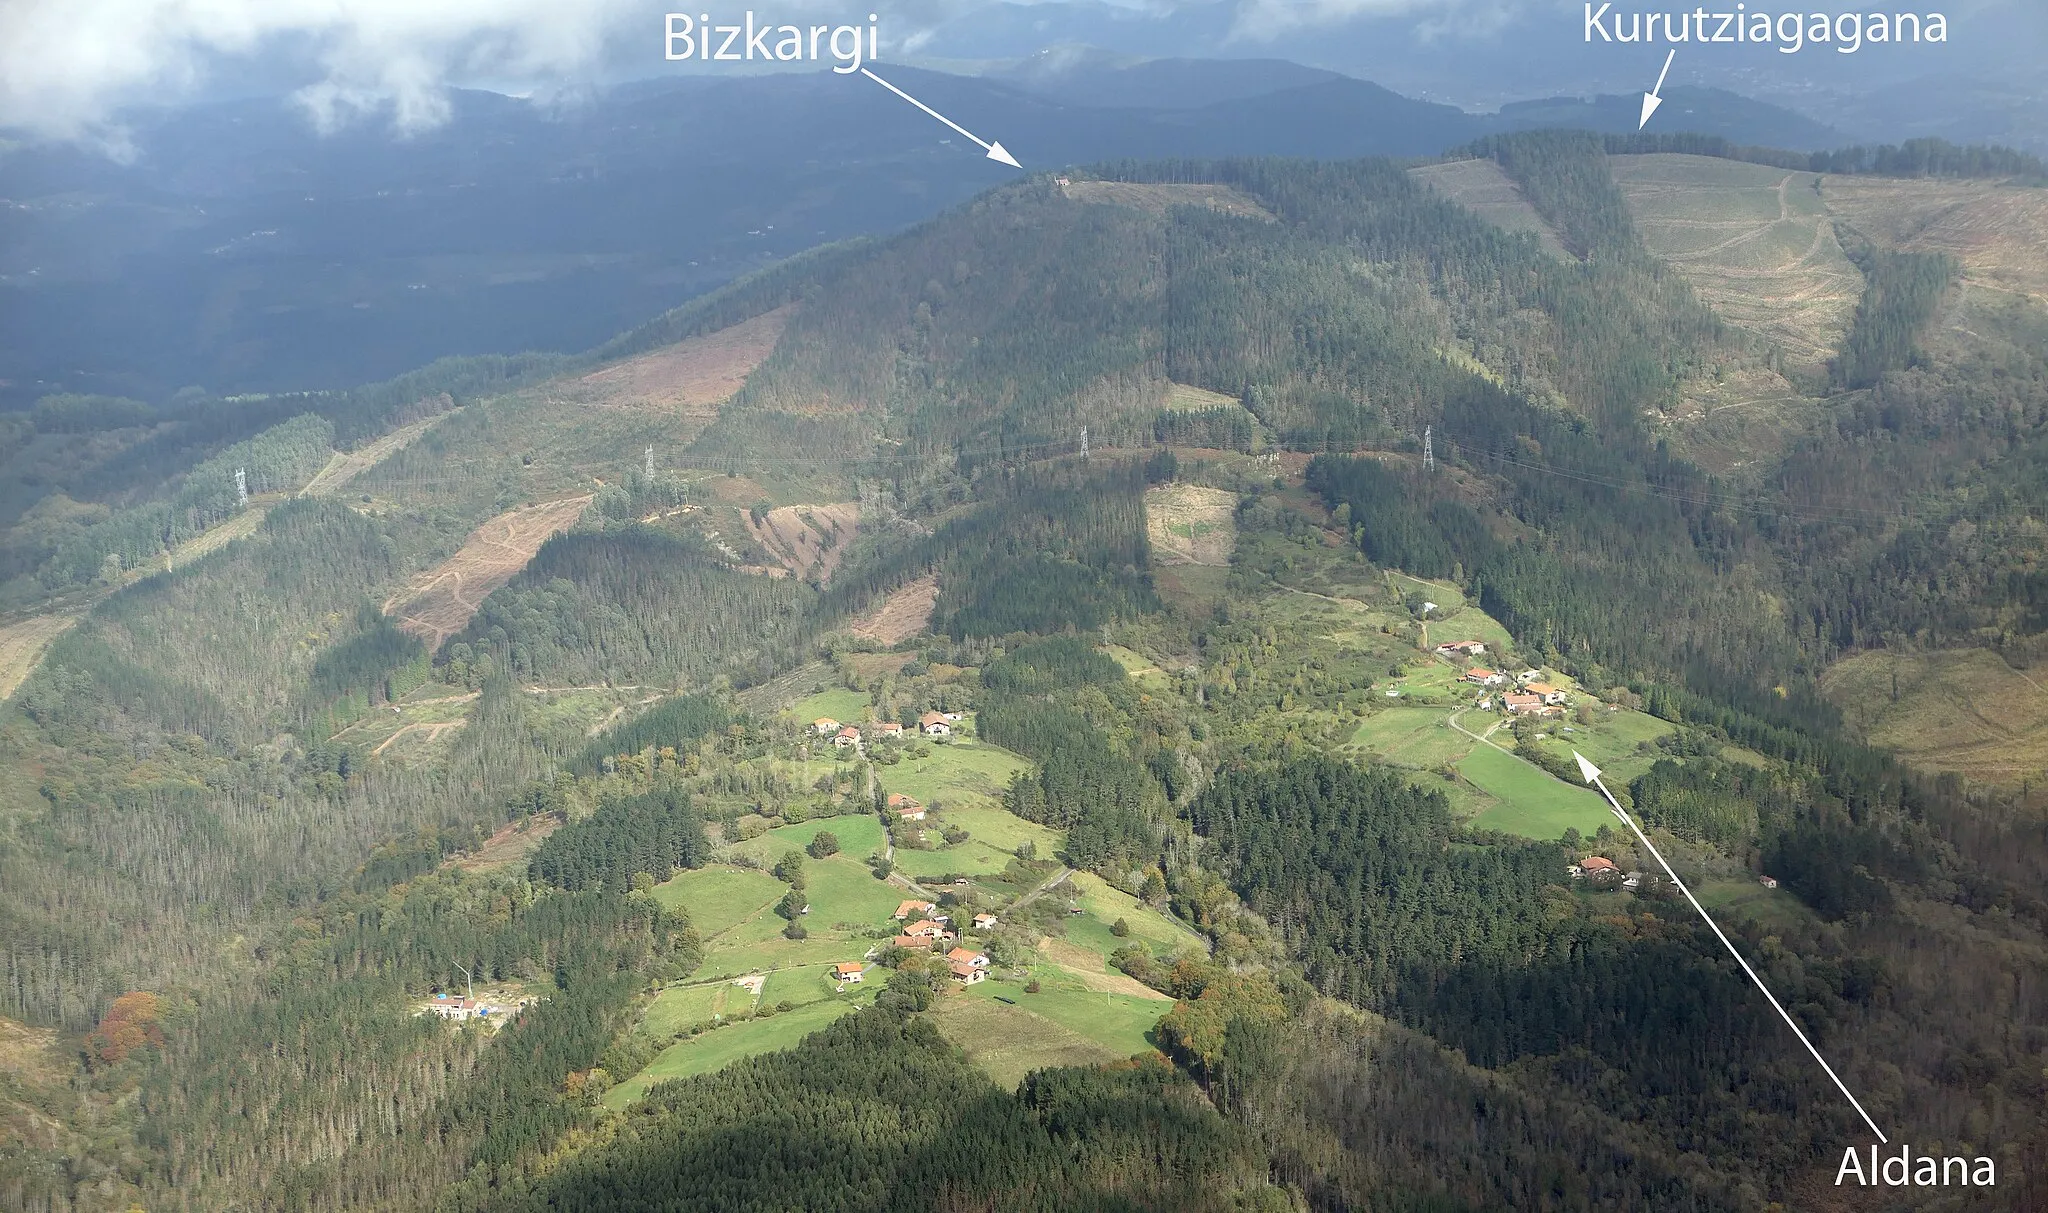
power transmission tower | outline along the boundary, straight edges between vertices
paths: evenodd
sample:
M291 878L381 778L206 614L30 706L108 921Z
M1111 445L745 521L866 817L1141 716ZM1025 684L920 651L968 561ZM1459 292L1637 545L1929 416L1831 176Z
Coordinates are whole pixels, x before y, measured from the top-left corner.
M654 478L654 447L651 443L645 450L645 478L650 481Z
M1424 464L1426 472L1434 469L1435 464L1433 452L1433 427L1425 427L1424 444Z
M1084 426L1080 432L1080 456L1085 461L1088 457L1089 451L1088 428Z
M239 507L246 507L250 501L247 487L246 468L237 468L234 475Z

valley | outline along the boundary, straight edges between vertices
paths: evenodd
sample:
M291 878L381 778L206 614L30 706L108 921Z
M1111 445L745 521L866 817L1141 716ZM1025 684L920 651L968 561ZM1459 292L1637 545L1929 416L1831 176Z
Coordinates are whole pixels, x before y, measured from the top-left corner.
M1550 132L1487 140L1439 162L1247 160L1107 164L1028 176L912 229L746 275L576 362L451 367L378 396L307 397L304 414L234 423L115 502L53 504L10 525L27 612L0 632L1 1123L0 1192L51 1213L152 1208L626 1209L671 1193L686 1208L1832 1209L1831 1166L1861 1123L1577 770L1587 757L1897 1139L1997 1158L2005 1207L2026 1208L2048 1127L2037 1096L2048 905L2041 897L2041 429L2048 421L2025 229L2032 187L1813 171ZM102 451L32 433L79 468L198 428L105 402ZM222 470L260 477L244 504Z

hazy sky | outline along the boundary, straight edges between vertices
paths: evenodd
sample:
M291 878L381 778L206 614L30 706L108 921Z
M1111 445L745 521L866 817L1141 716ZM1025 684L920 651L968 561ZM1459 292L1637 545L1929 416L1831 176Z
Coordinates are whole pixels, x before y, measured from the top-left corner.
M326 126L368 113L402 131L432 126L445 118L450 83L568 92L603 78L658 73L662 0L0 0L0 125L120 148L122 135L111 116L124 104L186 100L225 80L252 80L295 95L315 125ZM1172 47L1122 46L1125 54L1293 55L1349 70L1387 70L1403 53L1389 41L1382 49L1396 58L1374 63L1375 32L1469 45L1524 46L1531 60L1569 49L1541 43L1575 39L1578 0L1140 0L1113 6L1144 11L1155 21L1117 23L1179 35ZM870 10L883 13L884 48L923 45L921 35L947 22L954 31L971 25L984 0L688 0L683 6L734 20L750 7L765 19L863 23ZM2002 46L2043 36L2048 0L1917 0L1906 7L1959 14L1957 25ZM1029 54L1030 28L1046 28L1045 42L1086 36L1106 15L1090 0L1045 0L1046 21L990 23L1020 32L999 54ZM1762 0L1749 8L1886 8L1866 0ZM1616 9L1690 9L1678 0L1618 0ZM1339 45L1361 51L1341 64L1323 53ZM1334 25L1350 26L1341 39L1324 33Z
M386 112L399 128L433 125L446 114L445 84L483 78L571 88L593 75L610 47L644 30L650 51L658 42L661 6L648 0L0 0L0 124L65 138L119 137L105 126L115 107L136 102L176 100L193 94L224 68L263 74L265 57L288 58L302 81L300 96L316 122L329 123L362 111ZM1367 13L1440 16L1446 12L1492 10L1529 0L1236 0L1237 32L1247 40ZM879 8L886 28L902 39L943 19L972 15L972 0L917 0L873 4L863 0L743 0L717 5L692 0L680 6L736 17L750 7L766 17L857 23Z

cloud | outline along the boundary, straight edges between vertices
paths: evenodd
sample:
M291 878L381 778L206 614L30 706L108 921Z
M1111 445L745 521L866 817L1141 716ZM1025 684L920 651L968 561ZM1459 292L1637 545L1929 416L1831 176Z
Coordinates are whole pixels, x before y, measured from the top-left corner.
M361 112L386 112L401 132L432 126L447 117L447 81L467 77L567 81L591 70L623 25L649 11L639 0L0 0L0 123L50 137L119 144L121 134L110 117L122 104L187 98L223 60L260 64L266 55L308 55L314 80L298 96L316 123L331 126Z
M1545 5L1542 0L1241 0L1233 30L1234 38L1265 41L1308 27L1337 25L1370 18L1413 18L1416 30L1426 36L1494 33L1527 11L1556 5Z

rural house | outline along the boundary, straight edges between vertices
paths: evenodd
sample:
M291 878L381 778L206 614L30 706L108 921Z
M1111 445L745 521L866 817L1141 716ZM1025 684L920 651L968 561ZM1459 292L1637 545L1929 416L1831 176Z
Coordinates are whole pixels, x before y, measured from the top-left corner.
M973 928L978 931L985 931L998 925L998 917L992 913L981 913L974 916L973 920Z
M1768 889L1775 889L1779 887L1779 883L1777 879L1768 875L1760 875L1758 879L1760 885Z
M1525 685L1524 690L1529 694L1538 697L1543 704L1553 706L1566 704L1566 693L1553 685L1544 682L1532 681Z
M438 995L421 1009L422 1014L434 1014L448 1020L461 1021L490 1016L498 1009L473 998L443 994Z
M903 726L897 722L882 722L872 726L872 731L876 736L887 739L898 739L904 734Z
M931 937L915 935L905 933L894 937L891 942L893 946L902 949L914 951L930 951L935 945L935 940Z
M1482 686L1493 686L1503 684L1506 680L1506 676L1496 671L1481 667L1471 667L1462 676L1462 680Z
M827 717L819 717L812 722L813 731L820 736L828 736L838 731L841 727L840 722Z
M862 983L864 967L861 962L841 962L834 965L833 971L836 982L842 986Z
M913 914L924 916L937 908L933 903L921 900L905 900L899 904L893 916L899 921L907 919Z
M1591 856L1567 869L1572 878L1587 878L1605 879L1619 876L1620 871L1612 861L1600 856Z
M858 729L853 726L849 725L838 730L833 739L834 747L843 749L851 747L857 750L861 744L861 737Z
M1532 694L1517 692L1509 692L1503 696L1503 706L1510 715L1520 715L1539 711L1544 706L1540 697Z
M956 947L949 951L947 958L952 977L964 985L970 985L985 980L990 961L984 953Z
M923 821L927 813L926 807L912 797L898 793L891 793L887 798L887 807L898 815L901 821Z
M1478 640L1464 640L1440 645L1436 647L1435 652L1444 656L1474 656L1483 655L1486 651L1485 643Z
M943 925L930 919L921 919L905 928L904 934L915 937L930 939L936 939L941 937L946 933Z
M928 711L919 718L919 728L926 736L947 736L953 731L944 714L934 711Z

